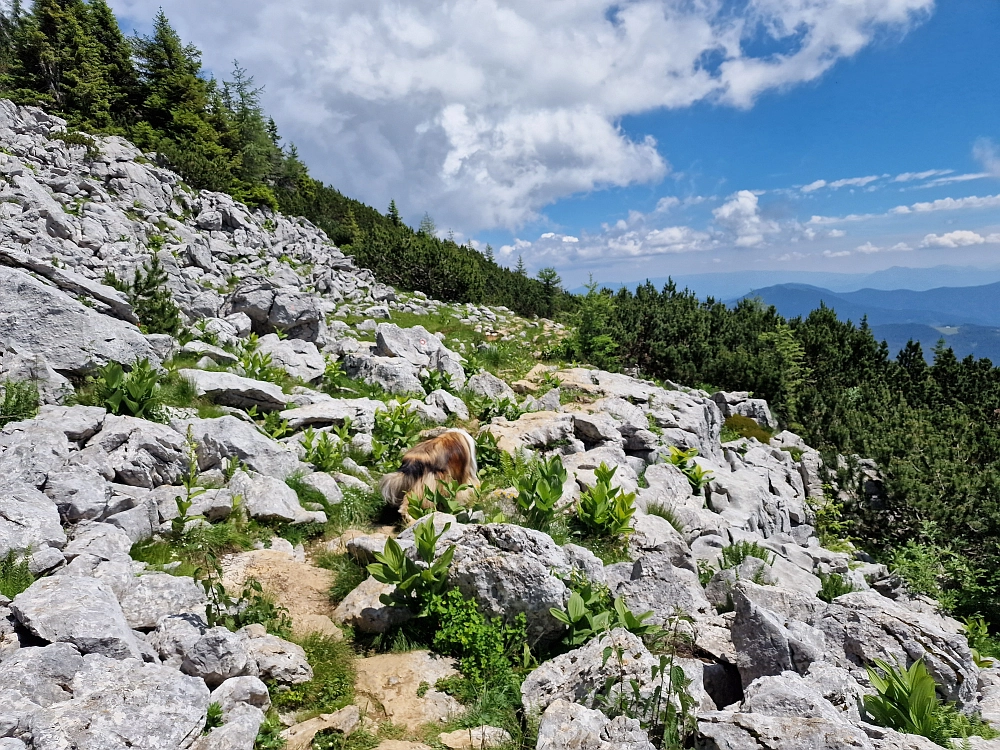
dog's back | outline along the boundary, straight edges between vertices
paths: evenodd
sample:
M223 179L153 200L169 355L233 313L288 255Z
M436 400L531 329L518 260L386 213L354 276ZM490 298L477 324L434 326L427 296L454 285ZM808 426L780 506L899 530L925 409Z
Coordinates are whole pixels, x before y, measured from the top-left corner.
M409 498L421 498L425 491L436 489L438 482L456 481L468 485L478 485L475 441L469 433L460 429L450 429L440 435L417 445L403 455L400 469L383 477L378 488L387 504L400 508L401 515L405 517Z

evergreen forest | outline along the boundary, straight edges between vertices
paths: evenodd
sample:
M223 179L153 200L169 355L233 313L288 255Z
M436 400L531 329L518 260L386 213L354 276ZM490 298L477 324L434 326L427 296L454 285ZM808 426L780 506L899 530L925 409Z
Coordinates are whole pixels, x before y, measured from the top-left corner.
M105 0L35 0L29 9L15 0L0 20L0 95L64 116L75 130L124 135L146 151L154 151L193 188L228 192L246 203L308 218L383 282L448 301L503 305L527 316L561 317L574 325L574 334L552 356L712 390L746 390L769 401L781 424L823 450L828 465L838 466L838 454L848 458L841 466L841 481L851 481L853 456L875 459L886 481L875 497L828 507L826 520L876 558L896 568L919 591L938 598L957 616L983 615L995 629L1000 625L1000 374L989 360L957 359L949 348L936 347L930 363L918 344L910 344L896 356L865 325L839 321L832 310L819 308L803 319L787 320L751 299L732 307L667 284L661 291L650 285L614 293L594 287L582 298L563 292L551 268L530 279L521 265L513 270L500 266L491 255L439 237L429 217L415 230L404 223L394 203L384 214L311 177L292 145L283 143L249 72L236 65L228 80L218 81L202 69L199 50L183 42L161 10L149 36L125 37Z

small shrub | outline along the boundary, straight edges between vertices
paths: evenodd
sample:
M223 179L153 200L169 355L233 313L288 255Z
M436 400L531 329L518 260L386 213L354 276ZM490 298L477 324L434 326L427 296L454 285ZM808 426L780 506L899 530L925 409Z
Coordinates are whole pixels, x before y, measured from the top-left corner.
M242 345L239 354L238 367L243 376L251 379L281 384L287 376L283 369L272 365L272 354L258 351L259 341L257 335L252 333Z
M838 597L856 590L842 575L835 573L830 574L820 573L821 588L817 595L821 600L829 603Z
M721 570L739 567L747 557L754 557L762 560L769 565L773 563L775 556L773 552L755 542L740 541L722 548L719 564Z
M467 510L465 504L457 498L460 493L471 488L467 485L461 484L456 480L449 482L439 482L433 490L426 490L419 501L411 501L409 505L409 513L412 518L416 519L437 511L457 515Z
M730 431L730 434L735 434L739 437L748 438L754 438L765 445L769 444L772 434L769 430L759 425L756 421L749 417L734 414L727 418L724 423L724 428Z
M336 472L341 470L344 457L344 445L342 441L336 441L326 432L317 433L312 428L308 428L303 432L301 442L305 452L305 460L313 465L318 471L329 472Z
M0 385L3 397L0 401L0 428L11 422L20 421L30 419L37 415L40 405L40 399L37 386L29 381L21 381L6 379Z
M682 450L670 445L670 451L667 457L668 462L678 467L688 480L695 494L701 494L703 487L710 481L712 472L704 469L692 459L698 455L697 449Z
M567 633L563 640L564 645L573 648L579 647L600 633L616 628L624 628L641 637L652 634L659 630L658 626L644 624L645 620L653 615L651 611L636 616L627 606L621 596L612 601L608 588L602 584L596 584L579 576L572 576L567 583L571 590L571 594L565 610L553 608L549 611L553 617L567 626Z
M467 397L467 403L471 414L482 423L489 423L496 417L502 417L510 421L516 421L524 412L519 405L508 397L504 397L498 400L493 400L475 396Z
M810 506L815 516L815 527L821 546L832 551L841 552L851 552L854 547L850 540L851 522L843 518L842 512L843 506L825 495L821 501L810 501Z
M29 568L27 556L20 557L11 549L4 558L0 558L0 594L12 599L31 586L35 579Z
M125 373L120 363L110 362L98 370L94 383L93 397L97 404L105 407L111 413L156 421L160 420L162 400L160 396L159 374L153 369L148 360L143 360L133 366L131 372Z
M166 285L168 278L156 253L163 245L163 238L157 234L150 238L148 246L154 252L149 262L141 268L137 267L131 283L118 279L113 272L109 271L105 274L104 283L125 293L145 333L162 333L176 336L180 332L181 324L180 310L174 302L171 294Z
M254 743L254 750L282 750L286 747L286 742L282 734L286 727L275 713L270 713L260 725L257 736Z
M993 658L1000 658L1000 643L989 631L988 625L982 616L978 615L964 619L964 631L975 661L980 668L988 668L993 666Z
M418 415L406 408L405 404L399 404L393 408L376 411L375 426L372 434L373 448L373 457L377 466L387 468L395 466L404 452L415 444L421 427Z
M596 479L594 486L583 492L577 504L577 522L585 532L597 536L610 536L614 537L627 536L632 532L631 520L635 512L635 493L623 493L620 487L612 487L611 483L617 468L609 468L603 461L595 471Z
M542 531L548 530L556 515L556 504L562 496L563 487L567 474L561 460L557 455L547 460L539 462L535 471L519 480L517 485L518 491L516 505L526 524L531 528Z

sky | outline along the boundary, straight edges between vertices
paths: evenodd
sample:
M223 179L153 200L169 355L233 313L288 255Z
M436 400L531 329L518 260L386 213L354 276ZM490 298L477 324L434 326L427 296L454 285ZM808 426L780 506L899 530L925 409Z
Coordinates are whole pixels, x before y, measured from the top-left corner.
M494 250L499 261L513 266L520 255L530 271L553 265L569 287L593 278L605 284L682 274L753 270L869 272L893 266L1000 266L1000 3L994 0L484 0L171 0L162 6L184 39L201 48L206 69L224 79L237 59L264 88L264 105L315 175L349 195L384 210L392 198L411 225L428 212L441 233ZM162 0L110 0L124 27L145 31Z

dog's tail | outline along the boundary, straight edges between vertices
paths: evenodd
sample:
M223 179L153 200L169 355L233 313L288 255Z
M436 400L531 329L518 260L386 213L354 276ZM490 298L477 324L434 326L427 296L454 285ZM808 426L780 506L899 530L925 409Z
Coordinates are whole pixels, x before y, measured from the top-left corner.
M379 490L383 498L388 505L397 508L401 506L406 495L413 487L415 483L415 477L407 473L397 471L383 476L379 483Z

